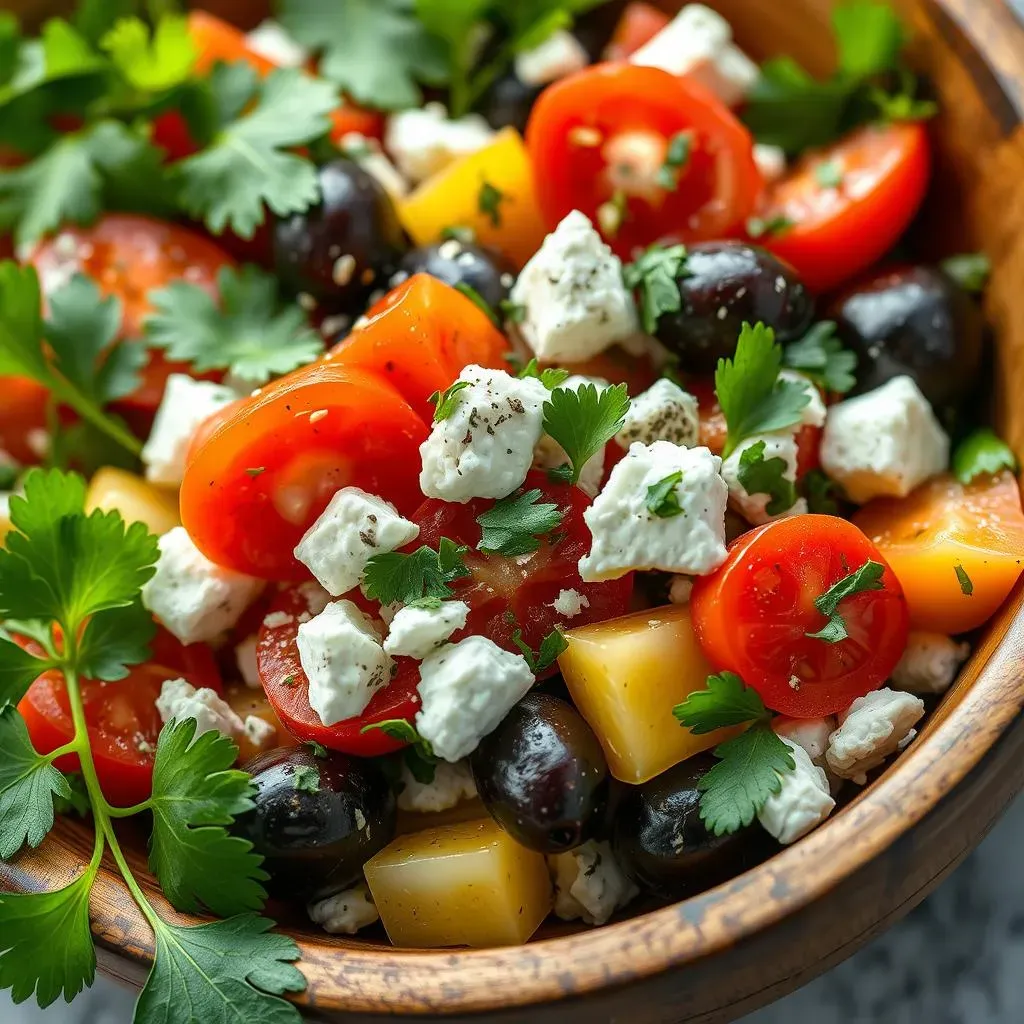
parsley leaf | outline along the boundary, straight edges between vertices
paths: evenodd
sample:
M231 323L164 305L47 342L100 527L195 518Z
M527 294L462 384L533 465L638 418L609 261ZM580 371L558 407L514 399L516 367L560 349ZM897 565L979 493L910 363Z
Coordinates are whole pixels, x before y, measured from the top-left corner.
M770 497L765 509L769 516L777 516L792 508L798 498L794 482L786 475L788 467L785 459L779 457L765 458L766 443L763 439L743 449L740 455L737 477L740 483L749 495L764 494Z
M819 632L805 634L809 637L820 639L829 643L837 643L849 637L845 621L838 609L841 601L855 594L885 589L881 579L886 569L883 564L869 560L856 570L849 572L815 600L814 604L818 611L829 620Z
M961 563L957 563L954 568L962 594L969 597L973 595L974 586L972 581Z
M821 469L813 469L805 475L802 482L804 494L810 512L816 514L839 515L839 500L840 494L837 486Z
M153 32L140 18L130 17L119 19L100 41L100 47L109 54L112 62L124 78L133 88L146 92L161 92L182 84L189 78L197 57L197 50L189 31L188 20L182 16L168 15L159 19Z
M481 551L508 556L526 555L538 550L541 545L539 538L557 528L564 518L564 514L555 503L539 503L542 495L538 488L500 499L488 510L477 517L477 522L482 528L482 536L477 548Z
M836 324L832 321L822 321L811 327L804 337L786 347L783 354L784 366L802 372L823 389L838 394L844 394L853 388L856 382L854 375L857 363L856 353L844 348L836 332Z
M660 187L669 191L674 191L678 189L680 172L684 169L689 161L693 143L693 133L689 131L682 131L671 137L666 153L665 162L659 170L657 177L657 183Z
M676 486L682 481L683 475L682 471L676 471L647 488L646 507L651 514L659 518L671 518L683 513L676 491Z
M479 188L477 203L479 212L489 218L493 227L500 227L502 223L501 205L507 198L506 194L485 179Z
M459 380L455 382L443 392L435 392L427 399L435 405L434 422L440 422L450 417L456 408L458 393L471 386L471 382Z
M769 715L759 695L754 689L747 687L739 676L727 671L708 677L705 688L691 692L685 700L673 708L673 715L695 735L704 735L719 729L768 719Z
M627 287L638 291L640 308L644 330L649 334L655 334L661 315L681 311L682 301L678 281L687 275L686 264L687 248L681 244L668 247L653 244L632 263L623 267L623 278Z
M1011 448L991 430L987 428L980 428L972 433L959 444L954 453L952 463L954 473L959 481L966 485L981 475L995 475L1005 470L1015 471L1017 467L1017 460Z
M298 765L293 768L292 774L293 788L298 791L314 794L318 793L320 789L320 773L318 769L312 766L304 765Z
M544 386L550 391L562 385L570 375L570 371L559 368L550 368L540 369L537 359L534 357L518 372L517 377L521 379L532 378L539 379Z
M47 666L10 639L0 637L0 705L7 703L16 704L20 701L30 686Z
M556 628L546 635L542 640L539 650L535 653L523 639L521 629L516 629L512 638L514 643L519 649L533 674L538 675L554 665L559 657L568 647L568 643L560 630Z
M82 632L78 647L79 667L82 673L89 678L112 682L124 679L128 676L130 666L144 662L150 658L150 644L157 629L151 615L137 597L129 606L101 611L91 616Z
M956 255L943 260L941 264L941 269L964 289L969 292L979 294L983 292L988 282L992 268L990 259L982 252Z
M744 322L733 359L720 359L715 374L716 393L728 428L728 437L722 457L728 457L741 442L752 436L792 426L799 422L810 397L804 384L779 378L783 357L782 349L775 343L773 330L762 323L752 326Z
M543 408L543 430L563 448L571 464L568 482L576 484L585 465L622 427L630 404L626 385L620 384L598 391L594 385L587 383L577 389L555 388Z
M386 604L398 602L406 605L424 597L450 598L452 594L450 583L469 574L463 561L467 547L457 545L447 538L441 538L438 551L425 546L412 553L390 552L375 556L368 562L364 575L362 589L367 599Z
M418 783L429 786L434 780L437 765L439 760L433 751L432 745L420 735L412 723L404 719L393 719L370 724L360 729L361 735L378 729L398 742L408 744L399 754L409 772Z
M777 238L782 237L793 228L794 222L786 216L780 214L767 219L759 217L753 217L747 220L747 232L752 239L756 239L766 236Z

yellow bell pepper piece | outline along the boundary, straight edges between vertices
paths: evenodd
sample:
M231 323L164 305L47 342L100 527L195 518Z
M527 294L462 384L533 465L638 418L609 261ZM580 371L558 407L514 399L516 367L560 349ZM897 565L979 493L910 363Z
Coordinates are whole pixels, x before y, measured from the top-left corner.
M162 535L180 524L176 493L156 487L134 474L112 467L103 467L92 477L86 497L86 512L98 509L119 511L127 524L138 521L145 523L151 533Z

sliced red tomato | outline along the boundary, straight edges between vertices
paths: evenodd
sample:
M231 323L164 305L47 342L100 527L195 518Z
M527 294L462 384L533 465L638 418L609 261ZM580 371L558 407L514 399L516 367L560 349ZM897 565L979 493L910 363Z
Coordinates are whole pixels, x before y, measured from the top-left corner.
M331 114L332 126L330 132L330 140L339 146L347 134L356 133L368 138L382 139L384 129L384 116L378 112L368 110L350 101L343 101L342 105Z
M791 225L779 233L759 238L759 242L796 268L811 291L830 291L876 262L899 240L922 203L930 180L931 152L926 127L918 123L896 123L860 128L827 149L804 156L780 181L768 186L757 215L766 221L784 222Z
M642 0L633 0L624 10L609 44L605 51L606 58L613 61L624 60L648 43L666 27L672 20L671 16L664 11Z
M213 649L206 643L183 644L162 626L157 625L157 632L152 644L151 662L173 671L196 688L211 688L220 695L223 691L223 680Z
M233 25L203 10L193 10L188 13L189 34L197 50L196 73L206 76L217 62L233 62L244 61L252 66L260 75L265 75L276 69L277 65L249 47L245 34Z
M306 579L309 571L295 559L292 550L338 489L351 484L393 502L407 514L418 504L419 446L429 433L425 422L384 379L337 363L320 362L293 373L232 406L233 412L190 457L181 490L181 518L197 547L214 563L265 579Z
M687 242L732 237L741 234L763 185L753 157L753 141L748 131L717 98L697 83L654 68L608 62L563 79L543 92L530 116L526 136L536 178L538 201L551 228L575 208L600 224L599 209L610 203L622 210L618 230L604 232L607 242L623 257L664 238ZM666 187L662 175L673 139L685 133L690 143L686 161L676 169L675 188Z
M693 624L704 654L716 669L733 671L759 693L767 707L792 717L809 718L838 713L858 697L883 685L904 652L909 630L908 610L900 583L875 546L851 523L833 516L803 515L771 523L739 538L731 545L726 562L716 573L696 580L691 597ZM829 621L815 606L815 600L869 560L885 565L881 588L854 594L842 600L838 608L848 632L847 638L834 643L813 636Z
M32 464L38 462L41 456L41 449L31 443L31 432L45 430L47 421L48 391L32 379L9 376L0 376L0 449L22 464Z

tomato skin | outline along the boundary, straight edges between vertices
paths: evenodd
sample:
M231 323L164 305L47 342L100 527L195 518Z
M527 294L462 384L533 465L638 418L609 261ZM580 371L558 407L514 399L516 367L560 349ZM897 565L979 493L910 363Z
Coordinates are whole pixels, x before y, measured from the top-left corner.
M714 574L697 579L691 595L691 610L696 634L706 657L716 669L732 671L758 692L767 707L791 717L812 718L841 712L855 699L883 684L905 651L910 619L900 583L875 546L851 523L833 516L803 515L774 522L741 536L730 547L726 562ZM815 598L870 560L884 564L883 589L853 594L838 606L848 629L849 637L834 644L806 634L821 630L828 620L814 605Z
M931 150L925 126L915 122L860 128L826 150L806 156L779 181L768 187L758 215L766 220L783 217L794 225L780 235L761 238L758 242L795 267L808 288L819 293L832 290L878 261L902 236L924 199L931 173ZM844 173L840 189L824 189L815 178L816 169L827 163L836 164Z
M244 33L224 20L203 10L191 10L188 15L188 25L189 33L198 53L194 72L201 76L207 75L218 61L231 62L245 61L262 76L270 73L278 66L249 47Z
M605 53L607 60L624 60L648 43L666 27L672 20L670 15L642 0L633 0L624 10Z
M29 443L29 431L45 430L47 423L48 392L43 386L28 378L9 376L0 376L0 450L6 452L19 463L29 465L40 461L40 452Z
M654 190L644 195L627 195L628 213L615 238L606 239L619 256L630 257L635 250L663 239L691 242L740 236L763 186L753 156L753 141L748 131L717 98L691 79L675 77L659 69L620 63L596 65L558 81L542 93L528 122L526 138L534 168L539 203L550 229L576 208L597 224L599 207L611 199L616 188L609 178L607 149L627 136L641 136L662 148L661 157L640 176ZM695 136L690 156L675 191L651 186L672 137L686 130ZM598 145L579 144L580 129L598 134Z
M151 662L174 672L196 688L208 688L214 690L219 695L223 693L223 679L213 649L206 643L183 644L162 626L158 625L157 632L152 644Z
M342 105L331 113L332 126L330 132L330 140L339 146L347 134L356 133L365 137L379 140L383 138L385 121L383 116L378 112L365 109L349 101L343 101Z

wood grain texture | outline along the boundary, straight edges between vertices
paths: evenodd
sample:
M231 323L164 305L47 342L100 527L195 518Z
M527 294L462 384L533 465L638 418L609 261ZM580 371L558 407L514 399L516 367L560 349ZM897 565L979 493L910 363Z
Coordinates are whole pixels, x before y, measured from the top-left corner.
M844 958L923 899L977 844L1024 783L1024 588L1022 583L917 741L882 778L809 838L727 884L681 904L634 916L597 931L553 926L525 948L479 951L405 951L361 941L326 938L294 919L285 925L302 945L309 990L301 1001L310 1019L370 1023L388 1015L480 1022L525 1020L538 1024L615 1021L645 1024L728 1021L786 993ZM998 338L995 407L998 426L1024 458L1024 170L1024 34L1000 0L903 0L901 6L914 31L913 62L934 81L942 111L933 128L940 158L936 186L915 230L923 252L933 256L982 247L996 267L985 305ZM712 0L735 24L741 42L757 56L788 52L817 71L826 71L833 56L824 48L829 0ZM141 982L151 951L151 936L115 873L105 864L91 904L102 970L132 984ZM92 847L87 826L63 820L47 844L0 869L0 884L26 890L55 888L74 875ZM130 837L131 861L152 894L141 835ZM156 894L160 911L177 917Z

